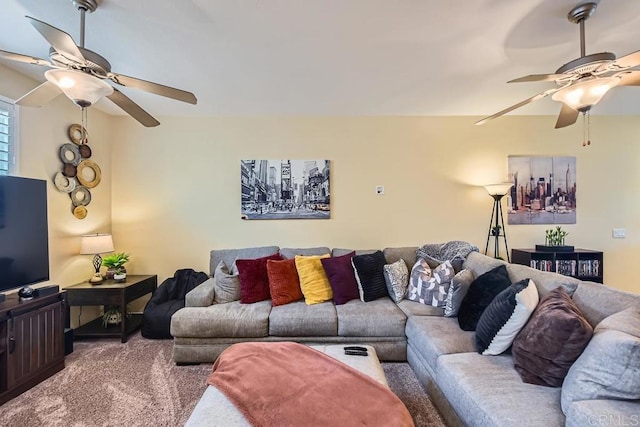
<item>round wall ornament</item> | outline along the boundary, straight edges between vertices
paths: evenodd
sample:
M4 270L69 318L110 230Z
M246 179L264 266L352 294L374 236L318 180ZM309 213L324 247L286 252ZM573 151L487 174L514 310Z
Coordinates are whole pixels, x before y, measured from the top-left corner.
M84 206L88 205L91 201L91 193L86 187L82 186L77 186L70 194L71 199L74 206Z
M78 146L68 143L61 145L59 154L61 161L65 164L69 164L78 165L81 160L81 156L79 151Z
M69 137L73 143L77 145L86 144L88 139L88 133L82 125L78 124L72 124L69 128Z
M64 176L62 172L57 172L54 178L54 184L56 188L60 191L64 193L69 193L76 188L77 183L75 178L71 178Z
M77 147L82 158L86 159L91 157L92 153L91 149L88 144L82 144Z
M63 175L67 177L75 177L77 174L77 169L75 165L68 163L70 164L64 164L62 172Z
M87 210L85 206L77 206L73 208L73 215L78 219L84 219L87 215Z
M94 188L100 183L101 179L101 170L99 166L93 161L87 159L80 162L77 168L77 178L80 183L84 186L88 188ZM93 172L92 175L94 176L87 178L85 173L85 169L89 169Z

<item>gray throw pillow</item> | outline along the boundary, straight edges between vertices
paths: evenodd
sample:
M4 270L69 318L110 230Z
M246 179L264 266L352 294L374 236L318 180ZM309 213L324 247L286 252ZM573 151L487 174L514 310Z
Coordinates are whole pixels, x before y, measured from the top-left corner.
M214 278L214 303L218 303L218 304L231 302L240 300L240 283L239 274L235 262L232 266L231 272L230 273L224 261L220 261L215 270L213 280Z
M572 403L576 401L603 399L626 400L640 400L640 310L632 307L612 315L601 321L595 329L593 337L581 355L571 367L562 385L561 404L563 412L567 414Z
M445 305L444 316L447 317L456 317L458 313L461 304L470 286L474 279L474 276L472 271L468 269L464 269L457 273L453 278L447 294Z
M412 268L407 295L407 299L436 307L444 307L447 294L451 281L455 274L452 265L448 260L444 262L432 270L428 263L424 258L420 258Z
M397 304L406 296L408 285L408 269L404 259L400 259L392 264L386 264L384 267L384 277L389 295Z

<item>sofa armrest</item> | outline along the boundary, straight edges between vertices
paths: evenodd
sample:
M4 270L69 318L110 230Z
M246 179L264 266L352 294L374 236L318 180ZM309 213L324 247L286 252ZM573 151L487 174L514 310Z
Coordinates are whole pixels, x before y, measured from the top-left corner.
M209 306L213 304L215 292L214 287L214 278L210 278L205 281L186 294L185 299L185 307L205 307Z

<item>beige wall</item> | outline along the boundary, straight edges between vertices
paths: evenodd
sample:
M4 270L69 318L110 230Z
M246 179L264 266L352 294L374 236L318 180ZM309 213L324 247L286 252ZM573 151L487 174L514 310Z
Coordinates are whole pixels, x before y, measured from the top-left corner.
M508 155L565 155L578 157L578 224L563 227L570 232L567 244L605 251L605 283L637 294L640 290L632 265L640 253L640 226L638 222L640 185L640 121L635 117L592 117L591 147L582 147L582 124L554 131L555 117L504 117L481 127L473 126L474 117L225 118L159 118L163 125L149 130L126 117L114 118L111 135L113 231L117 249L131 252L130 272L158 274L160 281L184 266L207 271L210 249L278 244L282 247L324 245L331 247L375 248L462 239L484 248L493 201L479 185L506 180ZM241 221L240 216L240 159L289 159L325 158L331 160L332 219L326 220ZM546 225L506 226L510 248L529 247L543 242ZM612 227L627 228L627 239L611 239ZM376 185L384 185L387 193L380 197L373 192Z
M91 256L78 255L80 247L80 234L111 231L111 175L110 116L92 108L88 115L89 144L92 150L92 158L102 169L102 181L96 188L91 190L92 200L88 208L88 216L83 220L78 220L72 215L70 198L67 194L61 193L53 186L52 178L60 170L62 164L58 156L60 146L69 141L67 130L71 123L81 123L81 110L72 104L66 97L61 96L42 108L19 108L19 136L20 148L18 170L18 176L47 180L49 235L50 271L51 281L44 284L56 284L63 287L88 279L92 273ZM12 99L18 98L37 86L37 82L0 65L0 95Z

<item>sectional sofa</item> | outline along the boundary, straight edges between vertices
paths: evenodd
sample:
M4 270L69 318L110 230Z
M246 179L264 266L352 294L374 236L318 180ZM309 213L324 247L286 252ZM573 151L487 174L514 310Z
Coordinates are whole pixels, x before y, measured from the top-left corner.
M308 306L303 301L272 307L270 300L244 305L238 301L221 304L214 304L214 279L211 278L186 295L186 307L173 315L170 332L174 337L174 361L179 364L213 362L224 349L234 343L246 341L293 341L315 345L363 343L373 346L382 361L407 361L449 425L498 426L523 426L640 425L640 395L618 399L600 398L561 404L562 389L524 383L515 369L512 356L508 353L496 356L481 355L476 351L474 333L461 330L456 318L444 317L442 309L407 300L396 304L388 297L369 302L354 300L342 305L327 302ZM536 270L526 266L511 264L472 251L462 265L477 277L502 264L506 265L509 277L514 282L527 278L534 280L541 298L554 288L563 287L593 327L611 315L630 308L636 316L640 309L640 295L622 292L603 285ZM211 252L211 274L222 260L229 266L237 259L259 258L279 252L283 258L330 253L334 256L346 254L351 250L322 248L298 248L282 249L272 246L246 249L215 250ZM417 247L385 248L383 252L388 263L403 259L410 268L415 263ZM635 364L628 369L629 381L640 383L640 371ZM640 341L640 323L629 332ZM602 363L617 364L610 358Z

